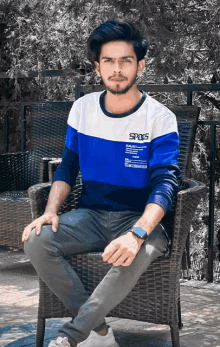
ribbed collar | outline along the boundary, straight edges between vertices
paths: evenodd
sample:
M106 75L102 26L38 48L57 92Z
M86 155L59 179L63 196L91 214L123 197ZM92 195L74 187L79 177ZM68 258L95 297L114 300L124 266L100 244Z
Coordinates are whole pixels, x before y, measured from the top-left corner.
M138 110L144 102L146 98L146 95L144 91L141 91L143 95L142 96L141 100L138 103L134 108L127 112L118 114L114 113L111 113L106 110L104 106L104 96L106 93L106 89L100 96L100 106L104 114L109 117L116 118L122 118L130 115Z

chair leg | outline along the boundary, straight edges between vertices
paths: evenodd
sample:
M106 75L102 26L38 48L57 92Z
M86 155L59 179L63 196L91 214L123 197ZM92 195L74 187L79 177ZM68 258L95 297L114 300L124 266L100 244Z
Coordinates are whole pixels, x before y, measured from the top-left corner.
M44 343L45 327L45 318L40 318L38 317L37 327L36 340L36 347L43 347Z
M178 299L178 326L180 330L182 329L183 325L181 317L181 309L180 296Z
M172 345L174 347L180 347L179 334L179 330L178 326L174 325L176 326L170 326L171 331Z

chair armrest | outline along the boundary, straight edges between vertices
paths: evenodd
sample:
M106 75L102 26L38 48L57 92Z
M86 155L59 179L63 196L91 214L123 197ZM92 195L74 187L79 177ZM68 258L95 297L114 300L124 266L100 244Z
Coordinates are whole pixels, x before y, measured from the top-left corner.
M58 159L53 158L55 159L49 161L48 164L48 170L49 182L52 182L54 175L55 172L57 168L60 164L62 162L62 158L56 158Z
M186 242L187 236L189 232L195 212L200 200L204 194L206 190L206 186L204 183L196 181L192 179L184 179L182 183L182 189L178 192L177 197L175 210L174 223L174 232L173 236L171 253L171 257L179 257L179 264L180 264L182 256Z
M43 157L41 162L40 169L39 183L50 182L52 182L52 178L50 181L50 178L49 163L52 161L57 159L53 157Z
M32 220L34 220L39 217L43 214L47 203L52 183L51 182L47 182L45 183L41 183L31 186L28 190L29 197L30 199L30 203L32 216Z
M12 153L4 154L0 155L0 192L18 190L27 190L31 183L32 176L31 174L32 152L19 152L17 153Z
M42 183L31 186L28 190L30 201L32 216L33 220L37 218L43 214L47 203L50 191L52 185L51 181L46 183ZM82 185L82 181L81 174L80 171L76 179L76 183L73 188L71 192L60 208L58 213L59 215L62 213L68 212L77 208L78 208L79 204L79 199L81 195Z

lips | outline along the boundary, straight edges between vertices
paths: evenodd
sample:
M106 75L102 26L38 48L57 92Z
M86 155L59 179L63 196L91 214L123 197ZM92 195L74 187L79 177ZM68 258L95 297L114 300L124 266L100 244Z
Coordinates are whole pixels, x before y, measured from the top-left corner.
M124 81L126 79L122 78L112 78L109 80L119 82L121 81Z
M126 77L122 76L113 76L109 78L109 80L118 82L126 80Z

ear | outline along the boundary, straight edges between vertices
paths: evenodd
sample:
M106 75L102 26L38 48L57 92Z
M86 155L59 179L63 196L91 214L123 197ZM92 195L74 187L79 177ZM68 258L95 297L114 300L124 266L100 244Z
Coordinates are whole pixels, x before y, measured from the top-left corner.
M145 59L143 59L138 62L138 67L137 76L141 76L142 73L145 67Z
M100 76L100 65L96 60L94 63L95 67L95 71L99 78Z

